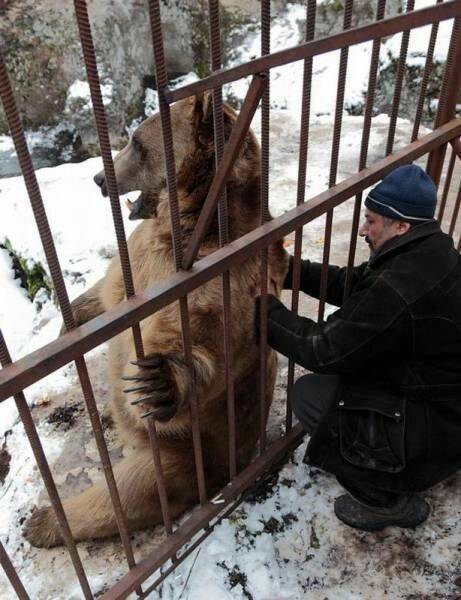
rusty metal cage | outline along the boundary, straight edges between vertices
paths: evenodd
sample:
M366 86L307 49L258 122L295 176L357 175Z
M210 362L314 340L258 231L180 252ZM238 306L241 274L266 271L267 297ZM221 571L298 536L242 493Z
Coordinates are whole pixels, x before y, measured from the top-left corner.
M327 272L330 255L334 209L347 200L355 197L347 264L351 273L355 258L362 193L396 167L428 155L427 170L438 187L444 179L437 218L450 235L459 234L457 226L461 199L461 186L448 216L447 205L456 161L461 159L461 118L455 118L456 100L461 84L461 0L452 0L414 11L414 0L408 0L404 14L384 19L385 0L377 0L376 21L351 29L353 0L345 0L343 32L315 40L316 0L307 0L305 43L272 54L270 50L270 1L261 0L261 56L249 62L222 70L218 0L209 0L209 23L212 75L174 90L169 88L164 54L159 0L148 1L163 139L176 274L148 289L135 291L119 201L117 186L86 0L73 0L75 8L114 223L127 299L110 311L76 328L53 239L3 57L0 53L0 93L67 332L64 336L14 362L10 356L5 339L0 331L0 403L13 396L85 598L93 595L24 394L24 388L74 360L110 494L128 566L127 574L105 592L103 598L125 598L134 592L144 598L209 534L216 523L231 512L257 480L299 443L304 435L299 425L292 426L290 395L294 377L294 363L289 363L285 434L268 446L266 438L266 340L268 244L295 231L292 310L298 312L302 226L326 214L321 287L318 317L324 319ZM154 551L136 562L85 360L85 353L131 327L138 359L144 358L140 321L170 303L179 301L185 362L192 373L192 343L186 295L215 276L222 279L224 347L229 437L229 483L221 490L218 502L208 496L204 471L197 394L192 390L190 403L194 451L200 506L179 527L173 528L163 474L155 421L148 416L148 428L166 536L165 541ZM261 330L259 395L261 416L258 455L248 467L238 473L236 455L234 383L231 365L230 307L232 303L229 270L256 253L261 253ZM184 251L181 238L170 106L178 100L211 89L214 115L215 174L190 242ZM303 59L304 65L296 207L269 221L269 169L270 69ZM305 201L313 57L335 50L340 51L340 59L328 189ZM238 239L230 241L225 185L260 101L261 116L262 173L260 227ZM349 47L371 41L372 49L359 161L356 174L338 182L338 158L342 135L342 119ZM381 38L403 32L387 141L384 158L368 165L368 150L377 78ZM428 24L432 26L410 143L394 153L395 134L411 30ZM419 131L440 21L454 20L434 129L421 137ZM224 144L222 85L250 75L252 80L228 142ZM220 249L196 262L198 250L216 210L219 217ZM0 562L19 599L29 598L4 548L0 544ZM163 574L152 584L142 589L143 582L163 565ZM451 152L444 171L447 147ZM461 238L454 241L460 250ZM348 276L346 290L351 288Z

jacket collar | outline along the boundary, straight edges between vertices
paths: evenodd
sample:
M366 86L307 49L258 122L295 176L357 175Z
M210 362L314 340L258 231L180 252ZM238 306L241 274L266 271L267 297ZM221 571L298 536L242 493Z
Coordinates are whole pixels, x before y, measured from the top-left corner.
M381 246L378 249L370 258L368 263L370 267L375 267L377 262L381 263L383 259L387 258L392 253L397 249L401 248L415 241L441 232L439 223L435 220L433 220L416 225L410 228L408 232L403 235L394 237L388 240Z

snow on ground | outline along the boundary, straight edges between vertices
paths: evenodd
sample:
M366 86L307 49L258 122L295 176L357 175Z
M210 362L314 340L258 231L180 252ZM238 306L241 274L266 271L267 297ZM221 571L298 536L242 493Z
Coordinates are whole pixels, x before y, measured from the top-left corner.
M333 477L302 464L303 445L275 478L217 527L213 534L164 582L161 594L153 593L150 597L170 600L221 599L237 600L398 598L415 599L455 597L461 571L458 548L461 535L458 476L429 492L434 515L416 531L389 530L374 535L351 530L334 519L331 504L341 490ZM91 177L102 167L100 158L36 171L71 300L103 275L116 248L108 201L102 198ZM33 600L65 600L82 598L65 549L40 550L31 547L21 536L21 526L33 505L47 503L45 491L11 399L0 404L0 440L11 455L10 469L0 490L0 536ZM73 365L66 366L25 391L62 497L78 492L103 475ZM273 72L271 95L271 209L275 217L295 206L299 133L301 62ZM0 249L0 324L14 359L24 355L54 339L60 327L59 312L51 301L46 302L39 313L13 278L12 265L8 253ZM306 200L327 188L338 57L337 51L314 60L313 100ZM21 177L0 180L0 243L7 237L15 250L30 259L45 261ZM97 594L127 571L119 542L115 541L79 543L78 547L93 590ZM362 117L344 117L338 180L357 171ZM354 47L349 56L353 65L346 85L346 102L355 100L367 86L370 44ZM332 262L345 264L353 199L335 210ZM97 404L102 412L109 393L105 374L106 345L86 355ZM292 5L284 19L274 20L274 50L299 43L297 20L303 18L299 5ZM323 245L324 219L320 218L304 227L303 256L320 259ZM373 120L369 157L369 163L383 156L389 119L382 114ZM286 362L282 359L271 423L271 437L279 434L286 380ZM132 536L137 560L146 555L163 538L159 528ZM122 451L113 430L106 426L105 433L112 459L116 462ZM396 134L396 148L410 140L411 123L399 121ZM12 598L11 588L0 573L0 599ZM316 303L303 299L302 313L315 316ZM232 93L242 99L246 85L233 83ZM250 40L244 59L259 51L256 42ZM137 223L129 222L122 197L122 209L128 234ZM412 34L411 40L425 51L428 30L424 41ZM358 259L366 259L365 244L358 246ZM0 139L0 151L8 147L8 139ZM252 126L259 132L259 113ZM286 244L290 251L293 235L289 235ZM150 106L154 109L156 98L149 97ZM385 45L393 49L391 38Z

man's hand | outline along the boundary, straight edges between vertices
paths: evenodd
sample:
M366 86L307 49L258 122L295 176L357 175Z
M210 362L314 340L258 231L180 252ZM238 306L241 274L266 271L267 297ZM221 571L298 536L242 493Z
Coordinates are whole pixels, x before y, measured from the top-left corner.
M255 300L255 319L254 323L255 327L256 339L259 343L260 335L260 331L261 309L261 302L262 296L258 296ZM281 303L278 298L271 294L267 294L267 318L269 318L271 310L276 306L280 305Z

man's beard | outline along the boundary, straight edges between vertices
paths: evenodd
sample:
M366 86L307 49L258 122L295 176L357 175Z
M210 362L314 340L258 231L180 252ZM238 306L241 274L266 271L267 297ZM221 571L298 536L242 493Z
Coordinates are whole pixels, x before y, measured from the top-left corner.
M373 252L373 246L371 241L369 237L367 236L365 236L365 241L368 245L371 253Z

